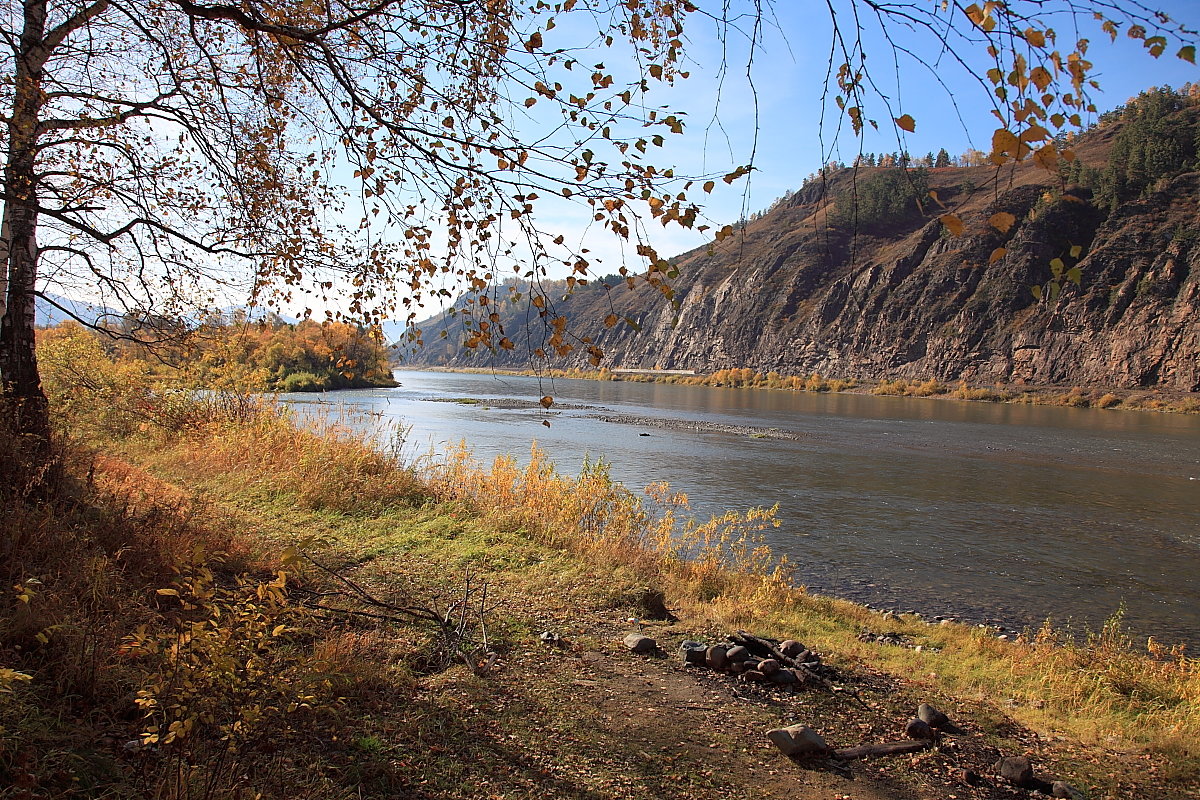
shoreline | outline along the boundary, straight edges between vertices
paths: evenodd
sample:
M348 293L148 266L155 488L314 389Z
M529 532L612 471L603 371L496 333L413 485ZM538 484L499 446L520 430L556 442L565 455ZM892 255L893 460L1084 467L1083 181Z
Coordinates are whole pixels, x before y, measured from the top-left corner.
M776 391L885 396L1021 405L1034 405L1087 409L1190 414L1200 414L1200 393L1147 388L1096 387L1004 384L972 385L962 381L955 385L934 380L883 379L871 384L850 379L828 379L821 376L779 376L779 382L802 382L817 387L772 385L772 381L759 373L760 379L736 383L713 378L721 372L693 376L636 374L616 375L608 371L550 370L428 366L398 364L393 366L394 371L435 372L603 381L613 381L703 386L709 388L746 389L766 389Z

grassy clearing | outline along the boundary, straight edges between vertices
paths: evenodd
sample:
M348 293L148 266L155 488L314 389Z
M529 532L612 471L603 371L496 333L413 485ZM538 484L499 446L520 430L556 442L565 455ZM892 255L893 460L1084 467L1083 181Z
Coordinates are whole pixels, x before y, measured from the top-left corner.
M633 708L657 702L652 695L631 695L631 685L664 681L654 669L630 683L603 682L604 673L629 668L614 646L625 616L653 617L667 604L682 621L651 625L664 642L746 627L766 635L798 636L844 669L891 672L923 695L970 708L985 734L1008 743L1013 719L1081 746L1062 744L1054 757L1104 796L1131 796L1129 773L1141 774L1143 796L1183 797L1196 788L1200 733L1200 664L1178 651L1133 648L1115 623L1082 644L1047 629L1018 642L1001 642L979 629L884 617L852 604L806 594L759 539L775 517L768 509L699 523L688 521L685 499L658 485L639 495L611 482L603 463L564 477L535 452L527 468L505 459L484 468L462 450L440 464L408 462L339 424L300 429L273 408L211 398L190 405L174 397L169 418L153 406L158 394L126 386L121 403L76 403L63 423L62 475L52 496L29 494L30 481L6 481L0 511L6 557L0 563L6 593L0 612L0 775L18 796L297 797L414 796L624 797L635 781L662 796L737 795L741 771L772 761L749 747L769 720L720 706L720 719L740 719L737 736L698 717L690 723L717 746L677 750L682 700L664 706L653 744L638 740L655 721L624 728ZM476 675L472 658L449 652L436 624L388 612L389 620L357 615L381 610L348 597L343 583L299 555L296 546L391 608L446 608L487 582L487 608L468 633L498 653L502 669ZM922 651L859 641L861 629L903 634ZM572 632L573 647L560 655L536 643L546 629ZM6 475L20 474L19 442L4 443ZM586 671L592 653L612 658L599 677Z

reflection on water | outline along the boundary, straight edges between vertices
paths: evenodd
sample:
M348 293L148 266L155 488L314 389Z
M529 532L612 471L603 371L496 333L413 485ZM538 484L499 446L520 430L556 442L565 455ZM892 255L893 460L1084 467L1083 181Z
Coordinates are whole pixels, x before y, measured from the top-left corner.
M783 527L771 533L773 545L799 566L798 578L814 590L883 606L1035 626L1048 617L1097 625L1124 603L1133 630L1163 639L1200 643L1200 418L1192 416L865 396L565 380L402 371L399 389L350 391L321 398L411 425L414 450L444 451L448 443L466 440L482 461L506 452L524 457L535 440L565 472L575 471L587 455L611 461L614 476L633 488L663 479L688 495L702 514L779 502ZM596 416L616 413L670 420L700 420L738 428L780 428L798 435L787 440L602 422ZM488 407L487 398L537 398L544 394L590 408L545 412L540 409ZM434 397L482 399L479 405L425 402ZM297 408L311 408L312 396L299 395Z

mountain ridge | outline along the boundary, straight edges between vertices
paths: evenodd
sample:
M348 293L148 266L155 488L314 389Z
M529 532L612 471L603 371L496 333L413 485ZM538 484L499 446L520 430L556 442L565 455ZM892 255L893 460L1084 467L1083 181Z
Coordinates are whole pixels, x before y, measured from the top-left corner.
M844 168L808 185L713 248L700 248L675 258L674 305L644 282L601 289L594 282L562 297L544 314L521 301L493 300L501 324L516 346L511 351L470 351L459 346L461 322L445 315L420 325L426 347L406 360L413 365L575 368L592 366L587 343L604 351L604 367L715 370L735 367L789 374L817 373L861 380L900 378L1200 391L1200 175L1192 151L1178 154L1176 167L1130 189L1111 157L1129 150L1130 131L1151 125L1152 95L1142 110L1091 131L1074 144L1079 163L1065 164L1062 179L1027 162L1013 168L957 167L906 172L962 219L963 235L951 237L937 217L946 212L927 199L922 210L874 220L855 219L887 168ZM1200 104L1173 92L1180 105L1170 129L1200 138ZM564 316L577 339L571 352L555 354L547 345L555 316ZM994 224L998 215L1012 215L1006 231ZM610 314L622 323L605 327Z

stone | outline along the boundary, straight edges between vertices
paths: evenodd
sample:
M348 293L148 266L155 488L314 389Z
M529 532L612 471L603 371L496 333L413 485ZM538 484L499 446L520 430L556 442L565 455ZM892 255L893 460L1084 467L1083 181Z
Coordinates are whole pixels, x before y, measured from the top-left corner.
M792 670L781 669L767 676L772 682L781 685L789 685L795 683L797 680L796 676Z
M1086 796L1083 792L1072 785L1063 781L1053 781L1051 796L1055 798L1062 798L1066 800L1086 800Z
M985 782L982 776L970 769L962 768L958 773L958 778L961 782L970 786L981 786Z
M795 640L786 640L780 644L779 649L784 655L790 658L794 658L804 651L805 647L799 642Z
M750 651L740 644L728 649L726 655L730 663L745 662L751 655Z
M722 671L726 669L728 665L727 647L715 645L708 648L706 655L706 663L712 669Z
M654 639L638 633L631 633L623 638L624 645L632 652L638 654L646 654L652 652L657 649L657 644Z
M941 728L949 723L949 718L944 713L927 703L924 703L919 706L917 713L917 717L933 728Z
M793 656L793 660L798 663L807 663L807 662L819 660L818 656L810 650L805 649Z
M756 669L749 669L741 673L741 678L748 681L759 682L763 682L768 679L763 673Z
M936 737L933 728L925 721L914 717L907 722L904 729L905 734L911 739L926 740L932 740Z
M824 755L829 752L829 747L822 737L814 730L809 727L801 725L796 725L768 731L767 738L787 757L814 757Z
M681 644L680 650L683 662L688 665L695 666L706 666L707 647L703 643L692 641L686 641Z
M768 677L770 677L781 671L781 664L775 659L770 658L759 661L758 670Z
M1021 756L1000 758L996 765L996 770L1002 779L1018 787L1025 787L1033 780L1033 768L1029 759Z

